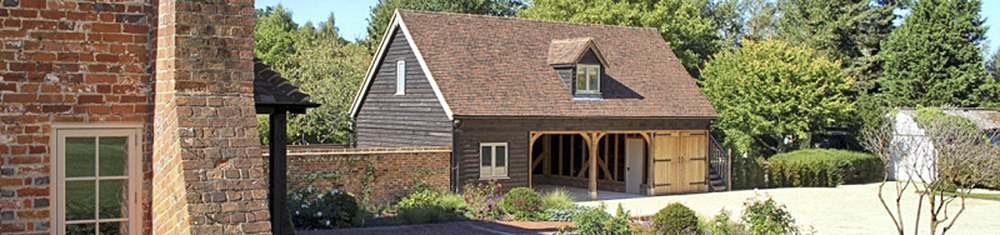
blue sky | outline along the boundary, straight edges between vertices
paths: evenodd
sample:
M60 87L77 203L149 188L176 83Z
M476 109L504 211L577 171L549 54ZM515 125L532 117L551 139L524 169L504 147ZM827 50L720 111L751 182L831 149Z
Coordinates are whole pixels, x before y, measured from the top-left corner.
M293 20L301 25L307 21L318 22L325 21L331 12L335 14L336 24L342 37L349 40L367 37L367 27L371 7L376 4L379 0L256 0L255 4L256 8L263 8L267 6L274 6L280 3L293 12ZM981 15L986 18L986 25L991 28L987 33L987 41L989 48L986 54L992 54L1000 44L1000 1L990 0L982 0L983 6Z

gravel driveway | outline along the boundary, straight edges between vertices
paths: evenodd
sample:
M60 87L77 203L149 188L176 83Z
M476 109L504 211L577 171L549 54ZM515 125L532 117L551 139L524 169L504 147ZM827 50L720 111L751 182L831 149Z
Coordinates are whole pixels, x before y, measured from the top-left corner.
M786 205L788 210L794 217L799 225L807 228L812 227L816 234L894 234L895 229L890 218L877 198L878 183L861 185L847 185L834 188L797 188L763 189L756 192L769 195L778 202ZM671 202L680 202L694 210L701 219L711 218L723 209L732 211L733 218L739 218L744 200L755 195L755 190L649 197L612 200L603 200L608 206L609 213L614 213L618 202L633 215L651 215ZM1000 234L1000 201L969 199L966 202L967 207L948 234ZM916 194L911 191L905 192L902 200L907 234L912 234L914 218L918 199ZM923 206L920 227L920 234L928 234L927 204ZM886 196L895 196L891 181L886 187ZM598 201L577 203L589 206L597 205ZM948 211L958 211L957 200Z

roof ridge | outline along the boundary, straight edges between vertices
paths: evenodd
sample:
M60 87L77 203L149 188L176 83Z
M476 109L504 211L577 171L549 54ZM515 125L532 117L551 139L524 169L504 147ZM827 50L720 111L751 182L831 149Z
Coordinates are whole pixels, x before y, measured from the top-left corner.
M510 20L531 21L547 23L553 23L573 25L618 28L646 30L651 30L659 33L658 29L651 27L644 27L632 26L618 25L604 24L588 23L564 21L541 19L524 18L520 17L500 16L486 15L465 13L461 13L438 11L434 11L418 10L399 8L398 11L403 12L403 11L420 14L443 15L466 16L485 18L491 18L503 20Z

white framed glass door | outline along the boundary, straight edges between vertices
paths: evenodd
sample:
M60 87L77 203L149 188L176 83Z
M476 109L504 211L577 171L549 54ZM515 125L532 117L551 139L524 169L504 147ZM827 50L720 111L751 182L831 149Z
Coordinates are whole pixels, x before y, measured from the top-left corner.
M72 125L53 125L53 132L53 193L53 233L61 234L141 234L141 215L139 203L139 190L141 186L140 128L136 126Z

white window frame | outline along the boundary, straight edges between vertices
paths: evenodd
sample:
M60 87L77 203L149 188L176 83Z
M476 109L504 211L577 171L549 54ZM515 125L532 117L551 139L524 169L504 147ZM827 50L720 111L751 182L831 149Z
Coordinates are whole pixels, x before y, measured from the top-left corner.
M509 155L510 149L507 142L481 142L478 151L480 152L479 157L480 179L504 179L508 178L509 170ZM485 147L490 147L491 155L491 164L488 168L489 173L486 173L487 169L484 169L483 162L482 161L483 157L483 153L482 149ZM504 166L497 166L497 147L502 147L505 149L503 158L504 160ZM498 167L502 167L502 172L497 173Z
M403 95L405 94L406 74L406 65L405 60L397 60L396 63L396 91L395 95Z
M128 223L128 230L130 234L142 234L143 220L141 203L142 199L142 169L141 152L142 124L53 124L52 129L52 137L49 142L52 150L52 161L50 175L52 181L50 187L50 194L52 200L50 218L51 226L50 230L51 234L65 234L65 185L66 181L65 172L65 137L106 137L127 137L127 146L128 150L126 158L128 163L127 168L128 176L125 177L128 190L128 213L124 221ZM94 220L84 220L83 223L94 222L122 222L122 219L102 219L98 218ZM122 176L100 176L98 172L95 172L94 180L119 178ZM94 165L99 165L99 158Z
M576 86L576 93L581 94L601 94L601 70L600 65L578 64L576 67ZM591 81L593 79L597 79L597 87L594 88L590 87ZM579 83L582 78L585 83L585 87L579 87ZM583 76L581 78L581 71Z

